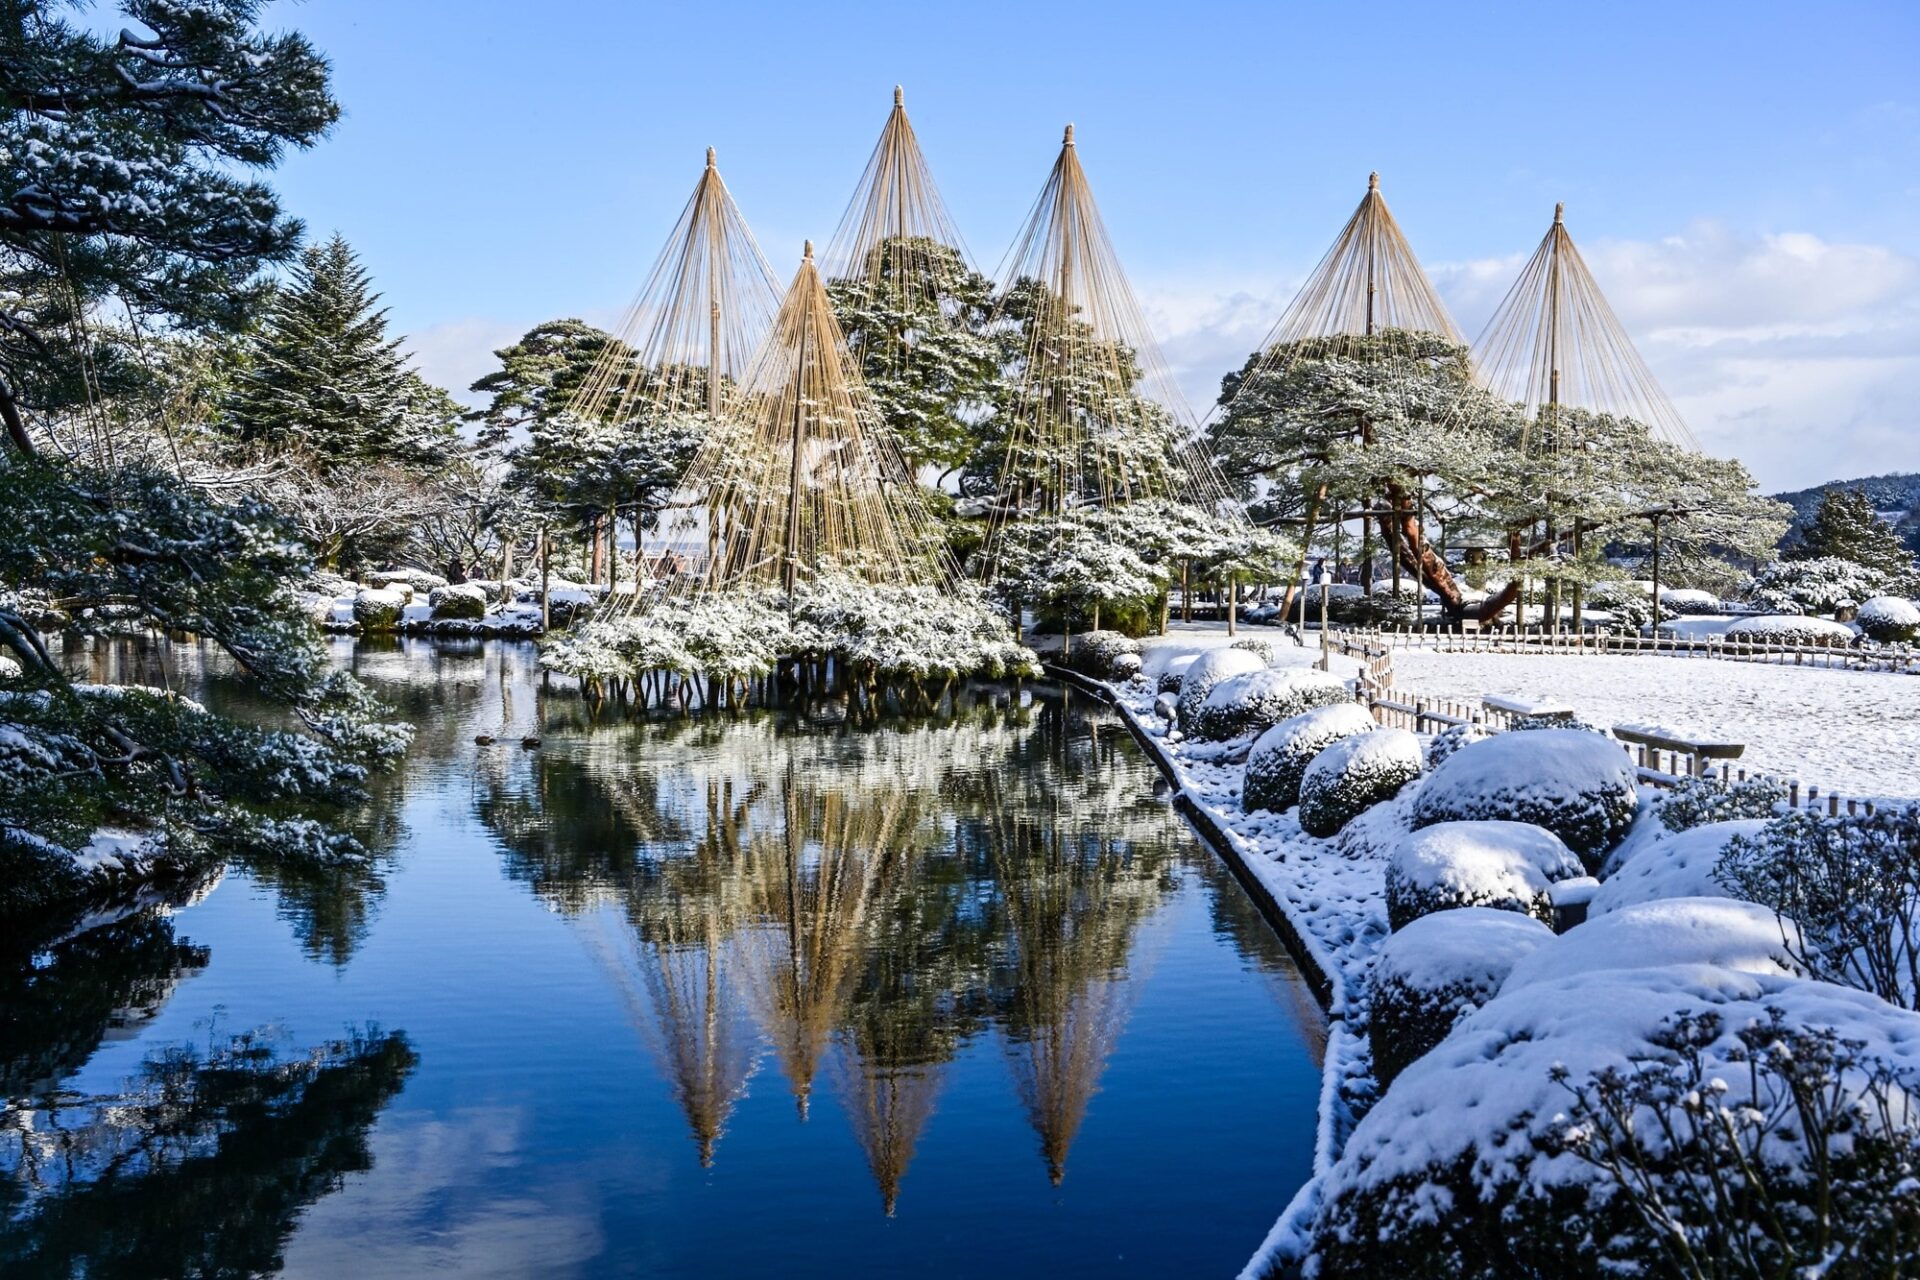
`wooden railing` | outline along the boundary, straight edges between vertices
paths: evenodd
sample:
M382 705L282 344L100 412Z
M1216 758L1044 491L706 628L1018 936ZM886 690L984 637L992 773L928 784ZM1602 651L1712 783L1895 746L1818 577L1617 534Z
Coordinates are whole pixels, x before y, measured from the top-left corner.
M1539 631L1512 627L1463 632L1435 627L1411 628L1341 628L1333 634L1350 638L1349 643L1375 649L1427 648L1439 652L1470 653L1514 653L1556 655L1625 655L1648 654L1835 669L1920 674L1920 648L1906 645L1863 647L1772 644L1720 637L1682 637Z

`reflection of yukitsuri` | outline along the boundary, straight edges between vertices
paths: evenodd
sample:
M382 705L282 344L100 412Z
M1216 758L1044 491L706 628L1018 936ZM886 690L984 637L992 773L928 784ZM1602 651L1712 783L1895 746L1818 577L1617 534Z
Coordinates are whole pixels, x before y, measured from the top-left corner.
M862 929L886 860L903 855L900 848L918 826L919 807L898 790L867 796L800 783L790 766L781 829L752 842L749 852L748 901L758 926L750 944L755 1006L764 1033L773 1043L803 1120L828 1040L844 1015L862 952Z

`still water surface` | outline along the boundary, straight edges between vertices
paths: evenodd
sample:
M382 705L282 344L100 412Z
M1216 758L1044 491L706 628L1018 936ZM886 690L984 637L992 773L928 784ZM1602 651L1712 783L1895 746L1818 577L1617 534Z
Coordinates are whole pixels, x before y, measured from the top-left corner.
M1110 713L1052 688L970 687L942 714L854 725L832 706L695 720L622 718L541 683L527 645L341 643L338 654L421 726L411 755L360 823L377 859L369 870L306 878L237 868L191 904L143 913L0 967L0 1082L11 1102L0 1122L0 1274L21 1276L284 1273L293 1276L1226 1275L1239 1268L1310 1168L1323 1022L1288 957L1233 880L1156 795L1157 775ZM215 674L193 684L209 702L244 705L244 690ZM174 651L166 675L194 670L193 653Z

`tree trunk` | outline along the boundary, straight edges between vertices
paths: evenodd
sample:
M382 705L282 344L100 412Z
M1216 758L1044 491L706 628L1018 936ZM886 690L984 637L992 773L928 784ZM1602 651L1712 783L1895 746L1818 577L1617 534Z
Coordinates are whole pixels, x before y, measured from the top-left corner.
M1182 608L1182 615L1183 623L1191 623L1191 599L1190 576L1191 560L1183 560L1181 572L1181 585L1183 601Z
M1230 636L1237 634L1237 605L1238 585L1237 578L1229 577L1226 588L1226 610L1227 632Z
M1398 522L1397 537L1389 538L1407 563L1441 598L1444 613L1451 620L1471 619L1483 622L1497 618L1519 595L1518 575L1511 575L1501 591L1476 604L1470 605L1465 601L1459 584L1444 561L1425 540L1413 513L1406 508L1403 495L1391 487L1389 491L1394 498L1394 514L1379 516L1383 524L1390 520ZM1510 560L1517 564L1523 557L1522 537L1517 532L1509 535Z
M30 458L37 456L37 451L31 439L10 386L4 380L0 380L0 420L4 423L9 440L22 455Z
M541 626L543 633L550 630L549 580L550 574L550 539L547 530L543 527L538 534L538 549L540 580Z
M1311 554L1311 541L1320 507L1325 497L1326 488L1322 484L1309 502L1301 544L1301 553L1296 565L1296 572L1285 588L1280 616L1284 619L1289 615L1294 598L1305 578L1308 560Z

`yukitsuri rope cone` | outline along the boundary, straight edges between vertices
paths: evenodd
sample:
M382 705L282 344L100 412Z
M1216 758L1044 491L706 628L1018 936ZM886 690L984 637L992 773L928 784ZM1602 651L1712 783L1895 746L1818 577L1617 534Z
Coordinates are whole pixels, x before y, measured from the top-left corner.
M709 437L689 469L682 486L718 515L714 551L698 590L710 593L773 587L789 593L820 577L837 576L879 585L950 585L954 577L939 530L919 494L917 484L874 410L842 339L809 244L769 334L721 409L722 428Z
M1698 442L1652 374L1606 300L1566 230L1563 204L1556 206L1552 224L1474 346L1477 377L1491 392L1524 405L1537 431L1529 430L1529 444L1550 450L1571 444L1557 429L1557 408L1581 409L1639 421L1671 444L1697 451Z

